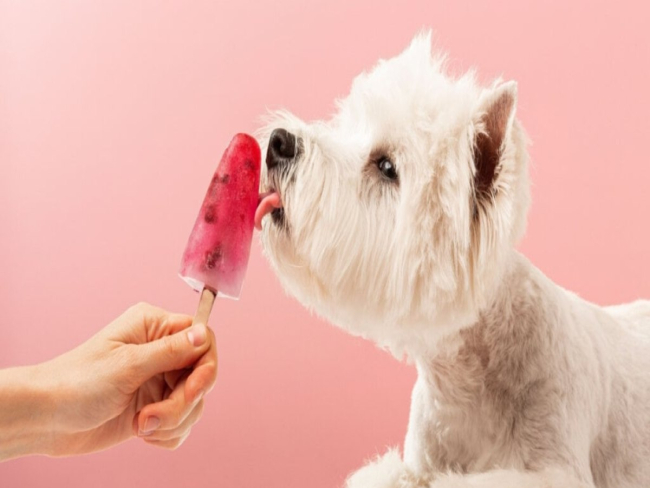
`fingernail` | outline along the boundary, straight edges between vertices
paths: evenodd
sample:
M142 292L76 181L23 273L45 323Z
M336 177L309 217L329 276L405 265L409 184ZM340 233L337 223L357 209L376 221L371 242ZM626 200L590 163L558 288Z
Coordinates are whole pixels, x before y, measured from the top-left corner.
M160 418L153 416L151 416L146 419L144 426L144 430L141 430L139 433L140 436L147 436L152 434L160 425Z
M204 344L206 340L207 334L206 326L203 324L196 324L188 331L187 335L189 340L192 345L196 347L200 346Z

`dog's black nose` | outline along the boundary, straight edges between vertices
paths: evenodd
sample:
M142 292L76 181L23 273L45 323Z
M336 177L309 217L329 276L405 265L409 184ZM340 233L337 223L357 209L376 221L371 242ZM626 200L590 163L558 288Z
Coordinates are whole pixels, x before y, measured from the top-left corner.
M270 169L281 164L291 161L296 155L296 137L285 129L280 128L273 131L270 137L266 160L267 167Z

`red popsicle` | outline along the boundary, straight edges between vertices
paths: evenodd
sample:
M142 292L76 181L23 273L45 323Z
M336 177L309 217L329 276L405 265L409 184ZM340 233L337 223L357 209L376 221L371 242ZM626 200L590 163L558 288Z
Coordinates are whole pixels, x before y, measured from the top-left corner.
M204 290L201 300L210 300L209 309L216 294L238 299L247 267L249 257L259 190L261 152L258 144L252 136L240 133L235 136L226 150L214 174L183 255L179 274L191 287L198 291Z

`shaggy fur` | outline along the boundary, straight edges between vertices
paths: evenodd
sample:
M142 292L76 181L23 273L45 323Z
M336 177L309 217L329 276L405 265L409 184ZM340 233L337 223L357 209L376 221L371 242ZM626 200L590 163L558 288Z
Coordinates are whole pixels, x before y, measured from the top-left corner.
M642 301L616 307L600 308L557 286L514 249L524 231L529 198L527 138L516 117L517 84L498 80L488 88L479 87L472 72L454 80L444 73L444 57L432 56L429 34L418 35L402 54L355 78L349 97L338 102L338 113L328 122L305 123L287 112L273 113L258 138L265 147L272 129L283 128L297 136L299 151L292 162L263 172L263 187L280 193L285 218L264 217L262 239L267 254L285 289L310 309L353 334L373 340L399 358L406 357L418 370L402 457L395 449L350 476L347 488L469 488L559 487L640 488L650 484L650 302ZM393 162L399 177L388 179L380 169L382 159Z

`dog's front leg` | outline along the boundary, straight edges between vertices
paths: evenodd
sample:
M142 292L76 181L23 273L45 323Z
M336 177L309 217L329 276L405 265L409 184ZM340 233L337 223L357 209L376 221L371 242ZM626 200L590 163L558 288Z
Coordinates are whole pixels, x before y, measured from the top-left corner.
M596 488L592 482L579 481L571 471L559 469L549 469L536 472L508 470L496 470L483 473L463 475L453 474L439 476L426 488Z
M397 449L391 449L386 454L378 457L351 475L346 481L345 488L428 488L429 485L423 480L417 479L407 468L403 462Z
M594 483L581 481L569 470L557 469L550 469L539 471L494 470L482 473L470 474L438 474L432 475L433 481L428 481L414 475L403 463L397 450L391 450L383 456L379 457L350 476L346 483L345 488L595 488Z

